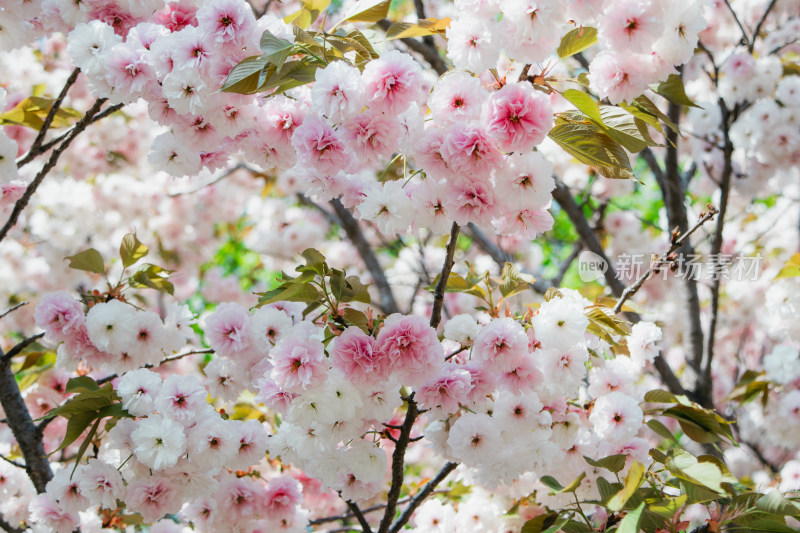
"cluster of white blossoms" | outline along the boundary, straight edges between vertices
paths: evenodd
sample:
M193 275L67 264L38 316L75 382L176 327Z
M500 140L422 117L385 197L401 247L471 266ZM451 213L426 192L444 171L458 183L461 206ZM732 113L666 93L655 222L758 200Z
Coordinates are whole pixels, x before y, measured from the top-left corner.
M413 398L423 414L413 429L441 458L462 463L462 476L487 487L512 486L521 479L581 469L582 454L600 457L624 452L644 461L649 445L638 434L644 426L640 384L643 368L655 353L660 330L651 324L639 325L628 341L635 358L591 355L612 353L604 342L586 332L585 300L575 291L566 291L543 304L529 322L497 317L482 325L465 314L446 322L443 339L420 317L391 314L373 335L353 326L326 340L324 328L302 317L303 303L277 302L251 312L236 303L224 303L204 319L205 336L216 355L204 368L204 376L172 374L165 377L149 368L185 344L179 324L117 300L95 304L86 312L63 292L49 295L36 310L37 322L65 354L58 365L121 375L112 381L125 415L106 433L97 458L79 466L74 475L62 469L33 503L31 520L40 527L69 532L81 522L80 512L115 507L118 500L150 522L177 513L203 531L216 531L228 522L301 531L310 518L296 477L275 474L263 461L279 458L349 501L368 501L382 491L388 471L387 455L394 448L405 402ZM281 420L279 425L228 418L225 406L233 406L247 389ZM255 468L264 475L244 475ZM592 492L592 478L582 490Z

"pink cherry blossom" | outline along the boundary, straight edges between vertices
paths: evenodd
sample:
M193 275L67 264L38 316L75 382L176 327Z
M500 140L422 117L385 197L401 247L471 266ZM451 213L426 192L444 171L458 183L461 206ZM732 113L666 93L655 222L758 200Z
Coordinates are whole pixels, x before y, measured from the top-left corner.
M542 142L553 124L553 113L547 97L542 93L536 91L530 83L516 82L505 86L497 92L491 94L484 108L482 122L488 135L496 142L499 148L507 152L526 152Z
M271 373L272 378L284 391L300 393L304 390L318 386L324 381L328 366L323 350L323 346L320 341L296 336L286 336L278 342L270 352L270 358L274 364Z
M417 316L405 316L398 314L391 314L386 320L376 339L378 349L391 359L393 367L393 373L401 383L411 386L421 385L429 378L432 372L436 372L444 364L444 356L442 347L434 330L427 323L424 318Z
M362 76L364 81L368 106L375 111L384 112L391 115L402 111L422 96L423 79L420 66L412 57L396 50L383 53L380 58L369 62L364 69Z

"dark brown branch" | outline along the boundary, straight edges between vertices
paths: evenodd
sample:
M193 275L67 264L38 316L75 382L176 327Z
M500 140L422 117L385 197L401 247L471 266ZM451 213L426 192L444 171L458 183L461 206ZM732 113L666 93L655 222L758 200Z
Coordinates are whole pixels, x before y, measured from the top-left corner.
M678 154L678 145L680 141L677 133L668 128L666 136L667 140L665 163L664 183L662 189L662 194L667 214L669 231L676 230L681 234L688 232L689 225L685 199L686 192L680 173ZM689 363L700 375L703 355L703 342L704 336L701 323L701 310L697 282L692 276L688 276L683 280L687 295L686 305L689 323L689 342L691 350L691 357L686 357ZM670 102L667 114L672 122L678 126L681 116L681 106ZM694 254L694 249L688 241L676 252L685 256L690 256Z
M351 242L357 249L378 290L381 302L380 307L386 315L400 312L392 291L384 272L377 258L362 232L357 221L338 199L334 199L329 202L335 211L341 225Z
M733 8L728 0L724 0L724 1L740 30L742 34L742 39L743 43L749 47L751 42L749 37L746 31L737 14Z
M397 439L392 456L391 471L391 483L386 502L386 507L378 529L378 533L388 533L391 525L394 518L404 478L404 466L405 454L408 446L413 425L419 413L417 406L412 393L407 400L407 409L405 418L400 431L400 435Z
M679 238L675 239L669 249L657 257L650 267L636 282L625 289L613 309L614 313L619 313L625 302L634 295L657 268L664 267L668 263L674 260L670 256L683 245L683 244L698 228L717 214L717 209L712 206L708 206L708 211L703 213L696 224Z
M664 173L653 152L649 147L647 147L639 153L640 154L653 174L658 184L663 191L664 185Z
M553 192L553 197L565 212L572 223L586 249L596 254L604 260L608 266L604 274L606 282L609 287L615 295L620 296L625 289L625 285L619 280L613 265L609 260L594 231L566 185L558 180L556 180L556 187Z
M361 526L362 530L367 533L372 533L372 530L369 524L364 515L355 502L348 500L347 499L346 503L351 511L358 521Z
M433 479L430 480L423 488L412 500L400 516L390 528L389 533L398 533L409 521L415 511L436 488L459 464L448 461L440 470Z
M297 195L298 201L303 205L314 208L319 211L328 222L333 225L339 225L340 223L339 219L332 213L313 201L308 197L303 194L298 192Z
M28 304L30 302L26 301L22 301L24 302L19 303L8 309L1 314L0 315L0 320L1 320L16 310Z
M26 348L31 344L44 336L44 332L36 335L26 338L18 343L6 353L0 359L9 362L14 357L22 352Z
M440 75L444 74L449 69L435 46L430 46L424 42L417 41L413 38L403 38L399 40L405 44L409 49L417 53ZM378 21L377 25L385 31L392 25L392 22L386 19Z
M758 37L762 26L767 18L769 14L777 2L777 0L771 0L771 2L769 3L754 29L751 40L748 46L748 50L752 53L755 45L755 41Z
M76 81L80 72L80 68L75 68L66 81L60 93L53 102L43 123L27 154L17 163L18 169L29 162L37 156L44 152L42 148L42 144L47 133L70 88Z
M445 261L437 284L434 293L434 299L430 323L431 328L436 329L441 321L441 316L446 285L454 263L454 255L460 228L454 221L451 228L450 238L447 245Z
M731 122L735 119L735 108L733 116L721 98L719 104L722 112L723 122L722 126L724 142L724 160L720 186L721 193L719 215L712 243L710 255L713 277L711 292L711 316L708 333L705 364L698 383L697 394L711 403L711 366L714 354L714 347L719 308L719 296L722 276L719 271L720 265L720 254L723 242L723 233L725 218L727 211L733 169L732 164L733 147L729 134Z
M56 164L60 156L68 147L74 139L92 123L99 118L112 109L115 111L121 108L122 104L108 108L102 113L98 112L106 100L101 98L96 100L94 104L66 135L61 143L54 150L45 164L28 186L20 199L16 202L12 211L7 221L0 231L0 241L4 240L8 233L18 220L22 212L28 204L32 196L38 187L50 171ZM43 146L43 150L48 149Z
M0 403L6 415L7 423L13 434L22 452L26 471L38 493L44 492L47 483L52 477L52 471L44 447L41 432L33 422L28 409L25 404L11 367L11 358L4 355L0 351Z
M625 285L618 279L614 267L608 259L594 231L567 187L561 182L556 179L556 188L553 193L554 198L567 214L576 230L584 246L604 260L608 266L604 274L607 283L612 292L617 298L621 297L625 289ZM688 395L675 374L660 354L654 359L654 365L664 383L673 394ZM632 312L626 312L625 315L631 322L636 323L640 321L639 315Z

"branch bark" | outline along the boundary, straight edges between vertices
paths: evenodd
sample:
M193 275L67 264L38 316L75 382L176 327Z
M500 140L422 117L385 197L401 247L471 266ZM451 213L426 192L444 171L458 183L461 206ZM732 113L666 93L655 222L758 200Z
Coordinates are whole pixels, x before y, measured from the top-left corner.
M608 259L596 235L590 225L583 212L575 201L566 185L556 179L556 188L553 193L554 198L565 211L579 235L581 241L586 248L596 254L604 260L608 266L604 274L607 283L613 294L618 298L622 297L626 287L617 277L615 269ZM664 383L673 394L688 395L675 374L660 353L654 360L654 365ZM633 323L639 322L642 318L636 313L626 311L625 316Z
M459 464L448 461L440 470L435 477L428 482L423 488L411 501L401 515L390 528L389 533L398 533L411 518L414 512L436 488Z
M17 221L38 187L57 162L61 155L68 147L74 139L92 123L103 116L107 116L111 110L115 111L121 108L122 104L110 107L102 113L99 112L106 99L101 98L96 100L94 104L66 135L61 143L54 150L45 164L28 186L22 196L15 204L11 214L5 224L0 231L0 242L4 239Z
M439 54L438 49L434 46L430 46L424 42L420 42L413 38L402 38L398 40L402 42L411 50L419 54L440 76L449 70L444 60ZM386 19L378 21L377 25L385 31L392 25L392 22Z
M384 272L378 260L360 228L357 221L338 199L334 199L330 202L344 230L352 244L356 247L379 292L381 303L381 309L386 315L400 312L399 308Z
M671 129L667 129L667 143L665 161L664 184L662 188L662 193L667 214L669 231L675 229L682 234L687 232L689 228L687 212L684 201L685 197L685 191L679 168L678 151L679 135ZM691 350L691 357L687 359L696 372L700 376L703 356L703 341L704 337L700 318L701 313L697 282L692 276L688 276L683 280L687 295L687 307L689 323L689 342ZM673 123L678 125L681 117L681 106L670 102L667 115ZM694 255L694 249L688 241L675 252L684 255Z
M43 444L42 433L32 421L29 410L25 404L11 368L11 358L2 353L0 357L0 404L5 412L7 423L19 445L25 461L25 469L38 493L44 492L47 483L52 477L52 471Z
M351 511L358 521L362 528L365 533L372 533L372 530L369 524L364 515L359 508L356 503L349 500L347 500L346 503Z
M388 533L395 515L397 504L401 490L404 476L404 464L405 454L408 446L413 425L419 413L417 406L412 393L407 399L407 409L405 418L400 430L400 434L395 445L395 449L392 454L391 473L391 482L390 489L387 496L387 504L378 529L378 533Z
M43 123L27 154L21 160L17 162L17 168L21 167L45 151L41 146L47 133L70 88L76 81L80 72L80 68L75 68L66 81L60 93L53 102Z
M430 324L432 328L436 329L440 323L443 306L443 302L446 285L454 263L454 255L460 228L455 222L453 222L449 241L446 250L446 256L439 280L435 288L434 299Z
M21 528L15 527L10 524L6 521L2 515L0 515L0 528L8 533L23 533L23 530Z

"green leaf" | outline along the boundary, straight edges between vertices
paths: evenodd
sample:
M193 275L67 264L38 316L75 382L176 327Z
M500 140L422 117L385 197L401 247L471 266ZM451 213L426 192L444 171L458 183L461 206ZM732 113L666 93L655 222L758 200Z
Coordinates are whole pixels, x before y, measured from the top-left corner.
M634 511L627 513L617 527L616 533L638 533L640 520L646 504L643 501Z
M265 30L260 41L260 48L264 53L269 62L276 67L276 72L280 72L286 60L292 53L294 43L285 39L276 36L267 30Z
M265 293L256 293L260 295L257 306L259 307L271 303L279 301L292 301L310 303L318 302L322 300L322 296L318 290L312 285L305 283L289 283Z
M345 275L344 271L336 269L332 269L330 272L330 282L331 292L337 302L341 298L343 290L345 286Z
M368 326L368 320L366 315L362 312L352 308L346 308L343 312L343 317L345 321L352 325L357 327L369 335L370 333Z
M80 437L83 433L96 418L97 414L96 412L88 411L73 416L69 418L64 438L58 448L51 453L55 453L67 447Z
M711 462L701 462L689 453L680 449L674 449L669 451L665 465L668 470L674 475L680 479L699 485L718 493L725 493L722 487L723 475L719 467L715 464Z
M322 276L326 274L328 269L324 255L317 250L312 248L309 248L304 250L301 254L306 261L306 265L297 267L296 270L299 272L308 271L312 271L318 275Z
M645 122L620 107L614 106L601 106L599 111L602 117L602 122L605 126L604 131L611 137L629 151L635 153L640 151L649 146L658 146L658 143L652 140L646 126Z
M294 43L285 39L277 37L268 30L265 30L260 40L260 48L267 56L282 52L293 47Z
M145 263L140 270L135 273L130 279L131 286L136 287L146 287L154 289L160 292L167 293L172 295L174 292L174 285L168 279L168 271L156 265Z
M700 108L686 96L685 89L681 77L677 74L670 74L667 80L659 84L654 90L655 92L674 104Z
M587 49L597 43L597 30L592 27L581 27L572 30L562 37L557 53L560 58L565 58L573 55Z
M269 63L268 57L263 56L251 56L245 59L232 68L227 77L220 91L242 94L252 94L259 91L259 82L262 71Z
M557 123L548 134L548 136L579 161L596 168L607 177L618 179L635 179L628 157L623 148L609 136L600 132L595 124L583 123Z
M368 291L368 287L362 283L357 276L348 276L345 281L345 284L339 301L343 303L354 302L358 302L368 304L372 301Z
M678 440L672 433L664 424L654 418L646 422L647 426L657 434L661 436L666 439L674 441L677 445Z
M601 502L605 504L622 489L623 485L620 483L611 483L603 477L598 477L596 481L598 490L600 494L601 498Z
M683 508L687 501L687 494L680 494L682 495L652 503L648 507L648 511L668 520L672 520L675 515Z
M623 488L609 501L608 506L609 509L616 512L622 510L627 502L639 487L644 476L645 468L642 463L635 461L631 466L625 478Z
M574 89L568 89L562 93L562 96L575 106L579 110L585 114L589 118L594 121L600 126L603 122L599 105L588 93Z
M72 256L64 258L69 261L69 267L73 269L92 272L103 275L105 271L103 256L95 249L91 248Z
M664 123L667 127L673 131L678 132L679 130L678 126L670 120L668 116L661 111L647 96L642 95L633 100L631 107L640 111L643 114L638 116L647 122L657 127L661 132L660 123ZM646 115L655 118L655 124L647 120ZM629 108L628 110L633 113Z
M555 492L559 493L565 489L554 477L550 476L544 476L540 478L540 482Z
M526 521L521 529L520 533L540 533L553 524L558 519L558 513L545 513Z
M76 455L75 464L71 473L70 480L92 440L96 434L101 420L101 418L97 418L94 423L89 433L81 445Z
M784 516L791 516L795 517L800 516L800 507L784 498L779 492L773 490L760 497L756 502L756 507L760 510L772 514Z
M586 456L584 458L588 464L592 466L605 469L615 473L620 472L625 466L626 460L628 456L625 454L618 454L606 457L596 461Z
M393 24L387 29L386 34L387 40L418 37L445 33L451 22L449 16L442 19L429 18L420 20L416 23L408 23L402 22Z
M131 233L125 235L122 240L120 247L120 255L124 267L126 268L134 264L148 253L148 247L141 243L138 239L135 234Z
M67 383L64 391L67 393L96 392L100 390L100 387L95 380L88 376L79 376L81 377L70 378Z

